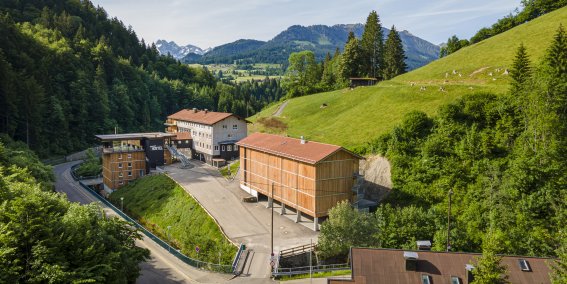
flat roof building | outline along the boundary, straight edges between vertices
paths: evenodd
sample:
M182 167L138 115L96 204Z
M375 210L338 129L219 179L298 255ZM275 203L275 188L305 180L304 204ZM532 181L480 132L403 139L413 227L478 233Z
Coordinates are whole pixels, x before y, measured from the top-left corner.
M259 133L254 133L238 142L240 149L240 187L247 192L255 196L262 194L282 203L282 211L287 206L296 210L298 222L302 212L314 218L314 229L318 228L318 218L328 216L328 211L340 201L347 200L352 202L356 193L352 190L359 172L359 160L363 158L339 146L269 134Z
M96 135L102 144L102 168L104 189L109 193L130 182L149 173L151 169L171 163L171 155L166 146L171 143L171 139L176 137L175 134L156 132L150 132L148 133L138 133L118 134Z

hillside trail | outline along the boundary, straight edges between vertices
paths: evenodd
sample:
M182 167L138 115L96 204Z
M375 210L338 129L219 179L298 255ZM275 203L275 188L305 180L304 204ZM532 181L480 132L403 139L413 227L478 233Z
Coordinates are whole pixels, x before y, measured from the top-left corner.
M282 104L272 116L277 117L281 116L282 113L284 109L287 105L289 101L290 100L287 100L283 103Z

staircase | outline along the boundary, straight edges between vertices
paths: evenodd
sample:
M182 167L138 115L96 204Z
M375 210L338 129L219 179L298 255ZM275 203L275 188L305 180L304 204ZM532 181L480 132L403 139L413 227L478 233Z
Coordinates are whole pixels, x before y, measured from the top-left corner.
M190 163L188 158L183 154L179 152L176 148L172 146L166 145L166 148L169 150L173 157L174 157L180 161L181 161L182 165L182 168L186 168L190 166Z

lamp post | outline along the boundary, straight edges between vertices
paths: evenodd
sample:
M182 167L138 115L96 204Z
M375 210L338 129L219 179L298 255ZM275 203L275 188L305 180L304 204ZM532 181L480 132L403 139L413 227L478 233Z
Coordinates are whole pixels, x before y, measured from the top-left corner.
M171 226L167 226L167 234L168 242L171 243L170 236L170 232ZM171 244L168 244L168 252L170 252L171 246Z
M124 197L122 197L120 198L121 202L121 211L125 211L123 209L123 203Z
M447 229L447 238L446 251L449 252L451 248L450 241L450 226L451 208L451 197L453 193L452 189L450 189L448 193L448 210Z

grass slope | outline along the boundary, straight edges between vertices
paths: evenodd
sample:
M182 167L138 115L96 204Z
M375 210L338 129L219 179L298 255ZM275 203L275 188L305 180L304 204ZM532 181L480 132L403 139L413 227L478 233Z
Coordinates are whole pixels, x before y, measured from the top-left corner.
M187 256L207 262L219 263L219 251L221 255L221 263L230 265L238 249L226 239L215 222L196 201L171 179L164 175L152 175L137 180L123 187L111 194L110 200L120 208L120 198L124 196L124 208L127 213L138 220L147 228L164 240L171 239L170 243ZM198 255L194 249L197 245L201 249ZM171 226L168 237L167 226Z
M291 99L279 119L287 125L287 130L275 129L258 122L259 118L270 117L280 105L272 105L249 119L255 123L248 128L252 132L265 132L285 134L296 137L304 135L307 139L341 145L350 148L360 145L390 130L399 123L405 114L414 110L419 110L433 116L440 105L447 104L468 93L479 92L489 92L501 94L508 90L510 77L504 74L505 69L510 68L518 45L523 42L533 62L540 61L560 23L567 24L567 6L491 38L461 50L442 59L433 62L423 67L372 87L362 87L351 90L340 90ZM426 91L420 91L420 87L426 87ZM323 103L328 106L322 108Z

